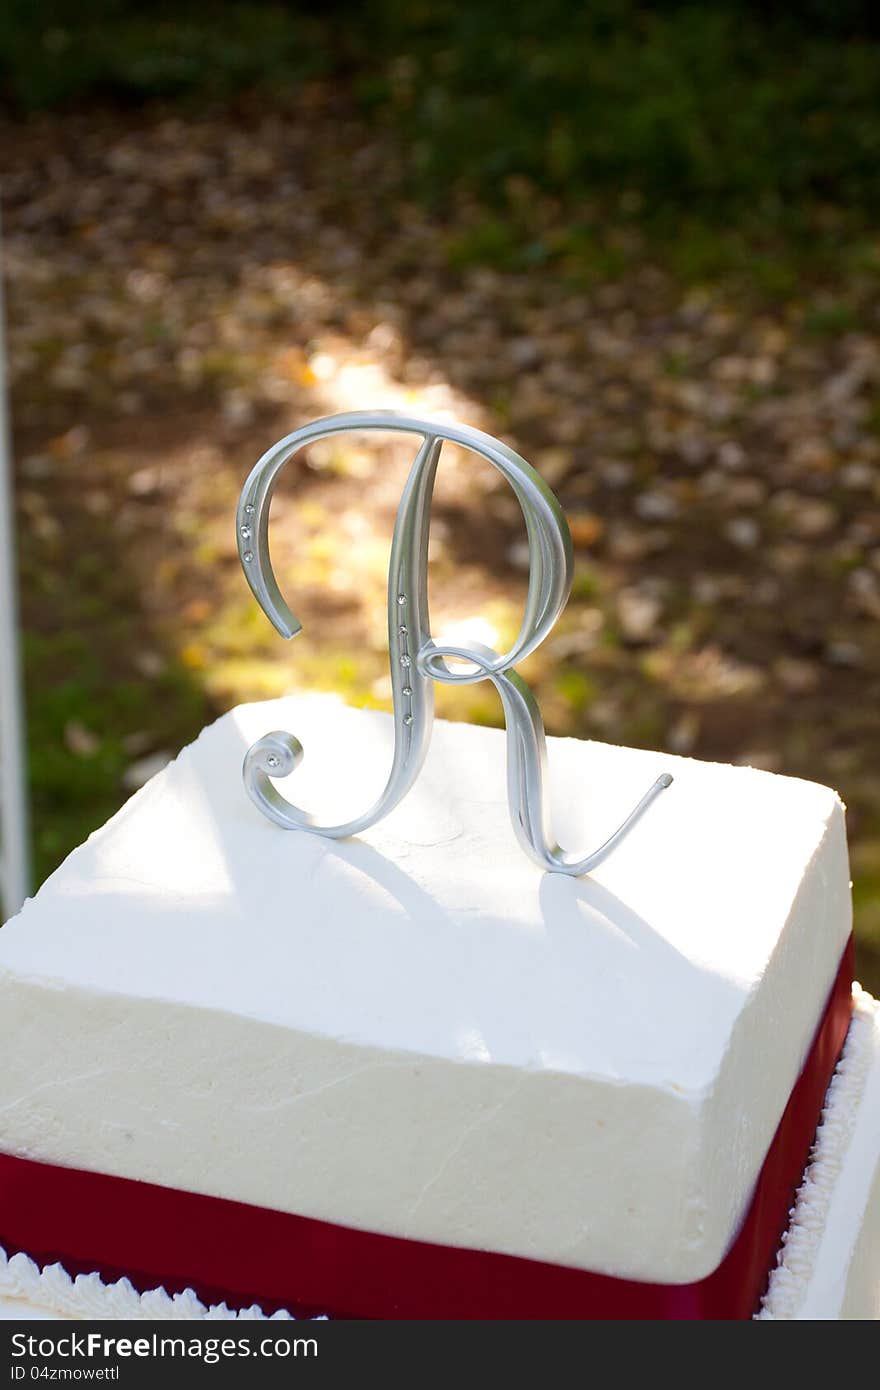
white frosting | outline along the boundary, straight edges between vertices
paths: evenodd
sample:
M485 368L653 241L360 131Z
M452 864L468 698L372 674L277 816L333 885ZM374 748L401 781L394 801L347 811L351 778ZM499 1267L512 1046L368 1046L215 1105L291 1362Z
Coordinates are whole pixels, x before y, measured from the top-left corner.
M880 1007L866 992L854 987L854 1013L844 1050L830 1086L812 1154L758 1318L767 1320L880 1319Z
M816 1142L761 1310L756 1316L758 1320L880 1318L880 1128L869 1090L880 1087L880 1006L856 985L854 989L854 1015L845 1046L828 1093ZM236 1313L223 1304L206 1307L191 1290L170 1297L162 1288L138 1295L126 1278L108 1286L95 1273L72 1280L58 1263L42 1270L23 1253L8 1260L0 1247L0 1318L262 1319L266 1316L256 1305ZM866 1142L854 1153L852 1137L862 1131ZM272 1319L288 1319L290 1314L279 1310ZM831 1212L844 1226L828 1224Z
M337 819L367 804L388 771L390 718L312 697L242 707L216 723L64 864L0 935L0 1148L14 1153L205 1192L395 1235L498 1250L639 1279L685 1283L706 1276L724 1256L805 1056L851 927L843 808L829 789L756 771L571 740L549 740L557 832L571 850L600 842L663 769L676 780L599 870L583 881L539 872L517 848L506 810L503 733L438 722L423 775L397 812L353 842L280 831L255 812L241 788L240 763L248 744L275 727L300 735L308 755L284 793Z
M291 1320L290 1313L279 1310L269 1319L256 1304L241 1310L231 1310L224 1304L205 1306L190 1288L172 1296L161 1287L139 1294L126 1277L112 1284L105 1284L98 1274L79 1275L73 1280L59 1262L42 1268L21 1252L9 1258L0 1246L0 1301L8 1301L0 1311L0 1316L14 1317L55 1316L74 1319L121 1320Z
M853 1019L841 1059L829 1089L816 1142L758 1319L773 1320L802 1318L805 1304L813 1308L813 1318L880 1318L880 1127L875 1124L864 1094L873 1068L880 1075L880 1006L855 985ZM142 1319L262 1319L266 1316L256 1305L236 1313L223 1304L205 1307L191 1290L171 1297L161 1288L139 1295L126 1279L107 1286L96 1273L72 1280L58 1263L43 1270L21 1253L8 1260L0 1247L0 1317L44 1317ZM858 1218L837 1242L827 1220L834 1204L845 1205ZM861 1126L874 1135L868 1164L852 1153L852 1136ZM272 1319L288 1319L290 1314L279 1310ZM831 1266L849 1248L843 1265ZM867 1192L867 1204L858 1199Z

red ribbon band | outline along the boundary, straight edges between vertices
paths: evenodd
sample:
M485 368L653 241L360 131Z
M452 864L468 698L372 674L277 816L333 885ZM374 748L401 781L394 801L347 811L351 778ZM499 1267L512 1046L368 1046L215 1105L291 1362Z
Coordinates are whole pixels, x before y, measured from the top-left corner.
M850 939L804 1067L787 1104L761 1170L746 1217L724 1260L709 1277L684 1286L643 1283L493 1252L450 1247L367 1232L209 1196L0 1154L0 1241L9 1255L23 1250L42 1266L59 1260L71 1274L97 1270L107 1282L126 1275L141 1292L160 1285L172 1293L192 1286L203 1300L243 1307L257 1301L267 1313L283 1307L299 1314L324 1313L342 1317L460 1319L468 1318L739 1319L751 1316L763 1293L806 1162L830 1080L845 1039L850 1017L853 951Z

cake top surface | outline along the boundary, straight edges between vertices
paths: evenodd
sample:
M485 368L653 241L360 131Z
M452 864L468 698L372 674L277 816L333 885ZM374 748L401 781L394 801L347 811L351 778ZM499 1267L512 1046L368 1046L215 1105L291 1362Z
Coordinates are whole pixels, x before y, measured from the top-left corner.
M386 1048L698 1091L712 1085L734 1032L780 951L804 877L841 807L835 793L821 786L760 771L569 739L547 740L554 825L562 845L578 854L602 842L661 771L676 779L599 869L584 880L544 873L526 858L515 839L507 811L504 732L437 721L424 772L397 810L355 840L337 841L274 827L249 803L239 773L247 746L272 729L291 729L305 745L305 762L279 786L290 799L336 821L365 808L382 787L390 765L393 725L386 714L348 709L333 697L300 696L240 707L218 720L68 859L0 934L0 970L57 980L60 985L175 1001ZM821 952L829 962L837 958L850 928L844 919L821 924L834 938Z

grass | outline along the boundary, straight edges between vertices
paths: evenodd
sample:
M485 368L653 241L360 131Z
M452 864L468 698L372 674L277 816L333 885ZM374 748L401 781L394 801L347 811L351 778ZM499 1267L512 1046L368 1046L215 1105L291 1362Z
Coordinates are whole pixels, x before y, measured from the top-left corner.
M217 7L185 0L178 4L127 3L123 0L92 0L85 6L66 0L8 0L0 17L0 78L7 103L25 112L94 99L130 104L149 99L223 99L252 84L281 83L317 75L326 67L325 46L318 39L315 22L297 8L279 4L224 3L219 23Z
M75 632L48 635L26 634L25 659L28 681L28 755L33 804L35 879L39 883L92 828L103 823L118 808L123 775L137 754L156 750L151 743L139 748L136 740L155 723L154 706L159 701L165 713L163 732L172 751L209 717L208 701L200 685L183 668L170 664L154 683L116 675L107 668L108 654L99 654L85 637Z
M253 86L277 96L316 78L333 82L377 122L401 131L411 191L434 205L465 197L475 206L472 227L447 247L450 264L458 269L476 263L519 267L556 262L578 277L608 278L653 247L685 278L705 279L732 270L747 274L762 294L787 295L797 288L797 263L839 267L843 242L877 266L869 229L880 208L880 20L868 4L809 0L795 7L767 7L730 0L711 3L533 0L514 6L494 0L463 6L451 0L369 0L363 4L231 3L219 10L205 0L93 0L87 8L67 0L10 0L0 18L0 95L20 113L87 101L226 100Z

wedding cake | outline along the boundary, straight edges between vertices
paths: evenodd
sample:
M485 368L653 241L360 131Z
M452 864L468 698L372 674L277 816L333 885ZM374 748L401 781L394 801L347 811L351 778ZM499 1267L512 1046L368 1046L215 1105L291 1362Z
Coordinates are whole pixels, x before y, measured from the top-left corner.
M518 847L506 810L504 732L438 722L420 778L396 810L354 839L281 832L244 797L239 769L247 749L271 727L297 729L310 751L295 776L304 802L363 805L388 772L392 718L315 695L240 707L218 720L68 859L0 934L0 1297L78 1317L248 1316L733 1318L880 1315L880 1038L873 1001L852 989L850 886L843 809L832 790L788 777L572 739L548 739L554 818L562 840L600 842L654 776L669 769L675 782L589 877L542 873Z

